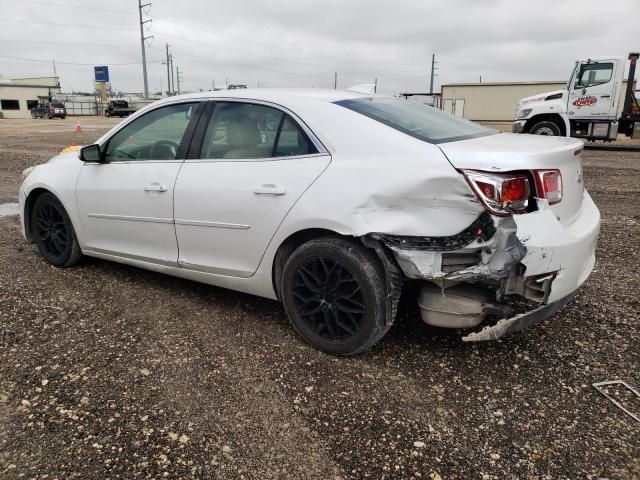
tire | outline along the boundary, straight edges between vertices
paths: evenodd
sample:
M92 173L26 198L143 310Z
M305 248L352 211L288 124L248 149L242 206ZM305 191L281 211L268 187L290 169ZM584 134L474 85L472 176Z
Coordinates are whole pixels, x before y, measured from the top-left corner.
M47 114L47 118L50 120L53 118L51 114Z
M31 231L36 244L42 256L50 263L58 267L69 267L78 263L83 256L72 224L66 211L61 203L53 194L47 192L40 195L35 201L31 213Z
M66 119L66 115L65 117L64 115L60 117L63 121L64 120Z
M559 126L555 123L551 121L542 121L537 123L532 126L529 133L535 135L557 136L561 136L561 131Z
M105 117L109 118L111 116L109 112L107 111L105 111Z
M31 115L32 119L36 119L36 115L35 112L31 112Z
M308 242L297 248L290 256L285 264L279 289L286 312L294 329L309 344L327 353L337 355L354 355L364 352L382 338L390 328L386 323L386 291L384 270L373 253L355 242L340 238L322 237Z

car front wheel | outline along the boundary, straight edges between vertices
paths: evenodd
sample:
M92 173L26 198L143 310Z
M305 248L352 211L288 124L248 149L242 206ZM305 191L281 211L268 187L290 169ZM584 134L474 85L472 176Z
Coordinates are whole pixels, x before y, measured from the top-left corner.
M43 257L50 263L59 267L68 267L77 264L82 256L81 250L74 231L73 226L65 209L58 199L52 194L47 192L40 195L35 201L31 214L31 230L37 246Z
M306 342L327 353L338 355L354 355L365 351L382 338L389 328L386 324L386 292L384 272L378 260L372 252L355 242L340 238L326 237L309 241L295 250L285 263L280 286L280 290L285 309L294 328Z

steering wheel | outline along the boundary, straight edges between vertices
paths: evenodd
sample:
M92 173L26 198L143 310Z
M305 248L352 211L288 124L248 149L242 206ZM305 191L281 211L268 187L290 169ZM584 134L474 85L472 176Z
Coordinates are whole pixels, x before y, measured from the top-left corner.
M154 159L166 160L167 159L175 159L179 145L175 142L167 140L161 140L154 143L151 149L150 156Z

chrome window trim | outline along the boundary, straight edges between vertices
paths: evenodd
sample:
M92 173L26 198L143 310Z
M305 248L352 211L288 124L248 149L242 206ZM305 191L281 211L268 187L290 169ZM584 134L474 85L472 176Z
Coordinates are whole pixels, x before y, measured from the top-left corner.
M329 153L314 153L316 154L288 156L272 157L248 158L244 159L238 158L239 159L211 158L189 159L184 160L185 163L236 163L259 162L282 161L301 159L309 158L330 157Z

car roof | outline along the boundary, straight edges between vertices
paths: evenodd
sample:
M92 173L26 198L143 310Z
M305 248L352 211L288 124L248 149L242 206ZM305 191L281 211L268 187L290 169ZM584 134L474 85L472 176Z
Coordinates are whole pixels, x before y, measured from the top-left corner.
M207 91L170 97L163 99L156 103L171 103L177 100L228 98L250 99L268 101L276 103L283 103L294 98L330 102L334 102L356 98L366 98L372 96L369 94L363 94L344 90L304 88L255 88L251 89L240 89Z

